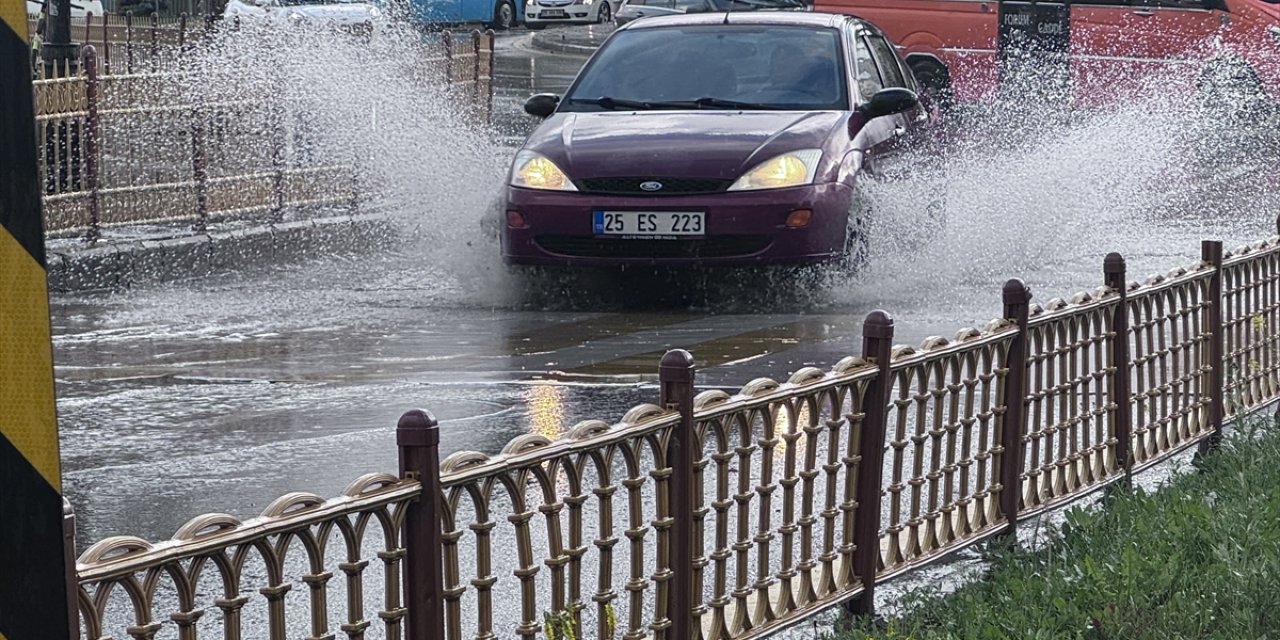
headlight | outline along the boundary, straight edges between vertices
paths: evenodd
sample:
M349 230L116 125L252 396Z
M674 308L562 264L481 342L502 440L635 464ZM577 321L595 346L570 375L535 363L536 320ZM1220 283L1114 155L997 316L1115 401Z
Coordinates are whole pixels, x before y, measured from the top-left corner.
M550 160L539 154L529 151L522 151L516 156L510 181L512 186L536 189L571 191L578 191L562 170Z
M821 149L807 149L780 155L758 165L740 177L728 190L733 191L770 189L797 186L809 184L814 180L818 163L821 157Z
M1277 47L1280 47L1280 26L1274 25L1268 26L1268 30L1273 40Z

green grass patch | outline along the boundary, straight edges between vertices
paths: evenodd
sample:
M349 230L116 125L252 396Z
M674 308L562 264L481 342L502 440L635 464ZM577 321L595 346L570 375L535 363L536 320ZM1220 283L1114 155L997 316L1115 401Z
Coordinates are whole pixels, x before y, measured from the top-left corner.
M1200 461L1201 474L1191 471L1174 476L1156 493L1114 491L1105 508L1070 508L1063 523L1047 532L1045 545L1034 551L988 545L989 568L950 594L941 594L935 586L906 593L902 617L890 618L882 629L860 620L850 631L838 635L842 640L963 638L968 639L1153 639L1229 638L1235 640L1280 639L1280 426L1267 419L1252 419L1228 432L1220 451Z

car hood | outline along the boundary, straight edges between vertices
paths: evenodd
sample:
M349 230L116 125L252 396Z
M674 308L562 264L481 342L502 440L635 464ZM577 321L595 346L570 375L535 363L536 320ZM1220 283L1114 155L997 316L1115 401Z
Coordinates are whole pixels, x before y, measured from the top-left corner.
M602 177L671 176L734 179L753 166L778 154L805 148L822 148L831 130L844 117L841 112L709 111L575 112L554 114L533 133L524 147L550 158L573 179Z

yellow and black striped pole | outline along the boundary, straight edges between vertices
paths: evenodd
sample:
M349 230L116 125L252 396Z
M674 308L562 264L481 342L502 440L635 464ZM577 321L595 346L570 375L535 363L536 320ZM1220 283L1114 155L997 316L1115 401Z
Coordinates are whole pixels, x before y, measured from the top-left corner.
M27 41L25 0L0 0L0 640L66 640L72 632L70 625L61 486L40 194L37 180L31 61Z

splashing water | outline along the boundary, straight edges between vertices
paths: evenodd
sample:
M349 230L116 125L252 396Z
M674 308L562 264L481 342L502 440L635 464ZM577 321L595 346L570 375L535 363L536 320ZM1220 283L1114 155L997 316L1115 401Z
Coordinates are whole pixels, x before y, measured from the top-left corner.
M834 288L795 283L789 271L759 273L711 270L655 286L655 295L688 286L694 293L676 296L674 304L724 311L791 306L844 308L872 300L925 300L944 307L978 288L996 290L1005 277L1019 276L1056 294L1096 281L1097 264L1109 249L1154 255L1153 268L1170 268L1169 257L1194 254L1195 247L1161 248L1160 228L1197 223L1206 234L1222 232L1221 217L1235 206L1259 207L1227 196L1241 192L1195 159L1224 146L1234 168L1247 173L1274 156L1274 149L1248 143L1227 144L1176 100L1154 93L1116 108L1069 118L1060 107L1015 110L999 103L951 115L951 139L945 151L945 224L928 213L931 174L865 188L874 210L869 265L856 276L826 270ZM384 303L399 295L415 303L473 307L509 306L594 307L659 303L653 296L639 300L617 282L550 277L541 295L530 296L527 278L514 278L501 261L493 223L512 148L501 146L469 110L470 99L440 82L439 45L403 23L391 21L368 43L319 32L269 29L250 24L220 33L184 63L198 80L187 88L207 101L249 100L280 105L289 115L294 161L351 167L370 199L367 208L390 215L399 229L389 254L353 259L330 257L307 264L282 267L261 286L273 292L243 302L255 312L284 316L348 301L352 290L371 292ZM1226 233L1257 234L1255 224L1225 228Z

